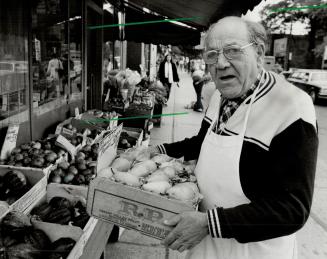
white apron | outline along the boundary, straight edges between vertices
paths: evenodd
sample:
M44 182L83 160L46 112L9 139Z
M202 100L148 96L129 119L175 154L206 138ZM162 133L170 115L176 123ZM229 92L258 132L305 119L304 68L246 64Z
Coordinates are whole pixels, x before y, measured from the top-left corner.
M204 197L199 210L204 212L215 207L220 207L229 208L244 204L250 203L242 190L239 175L239 164L243 141L245 134L247 123L252 105L260 85L260 83L253 94L244 119L243 129L238 136L224 136L213 133L212 128L218 118L219 108L220 104L217 101L216 108L217 114L211 124L202 145L201 150L195 172L200 190ZM297 252L295 234L291 235L259 242L253 242L242 244L234 239L214 238L208 235L196 246L188 252L186 258L199 259L203 258L208 259L297 259Z

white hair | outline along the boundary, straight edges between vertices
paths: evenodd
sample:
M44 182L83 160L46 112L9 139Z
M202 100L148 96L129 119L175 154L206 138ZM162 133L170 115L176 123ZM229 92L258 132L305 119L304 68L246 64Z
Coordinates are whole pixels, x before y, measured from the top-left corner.
M253 42L257 44L261 44L265 45L267 42L267 34L265 29L262 24L255 22L250 21L236 16L228 16L230 17L225 17L221 19L232 18L233 18L241 20L246 25L248 32L249 42ZM210 26L205 35L204 42L205 48L206 50L208 42L209 36L210 36L213 29L221 20L218 20L218 21Z

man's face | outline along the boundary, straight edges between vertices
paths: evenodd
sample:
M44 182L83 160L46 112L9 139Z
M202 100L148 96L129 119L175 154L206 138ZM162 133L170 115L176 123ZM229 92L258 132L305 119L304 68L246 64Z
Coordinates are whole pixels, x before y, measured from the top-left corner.
M219 90L223 97L230 99L239 97L246 93L247 91L255 81L260 68L260 58L257 53L255 44L243 49L241 54L231 60L227 59L222 53L220 53L216 64L208 65L208 68L218 90ZM208 36L207 45L207 51L216 49L220 50L224 47L229 46L234 46L241 47L250 43L248 39L248 33L246 25L241 20L230 18L226 18L217 23Z

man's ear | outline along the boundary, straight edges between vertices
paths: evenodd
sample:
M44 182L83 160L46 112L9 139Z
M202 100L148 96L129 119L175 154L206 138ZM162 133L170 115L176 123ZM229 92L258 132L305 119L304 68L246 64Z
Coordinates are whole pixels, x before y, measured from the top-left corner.
M257 60L258 68L261 68L263 66L264 62L265 51L265 47L264 44L258 44L257 47Z

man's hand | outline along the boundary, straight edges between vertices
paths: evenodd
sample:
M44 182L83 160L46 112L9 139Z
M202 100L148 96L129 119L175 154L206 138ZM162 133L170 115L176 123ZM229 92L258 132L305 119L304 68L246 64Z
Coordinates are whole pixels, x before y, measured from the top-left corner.
M164 221L164 225L176 226L168 235L162 242L162 244L174 250L179 250L177 251L182 252L185 250L193 248L196 245L201 242L204 237L208 234L208 226L207 217L206 213L196 212L184 212L169 219Z

